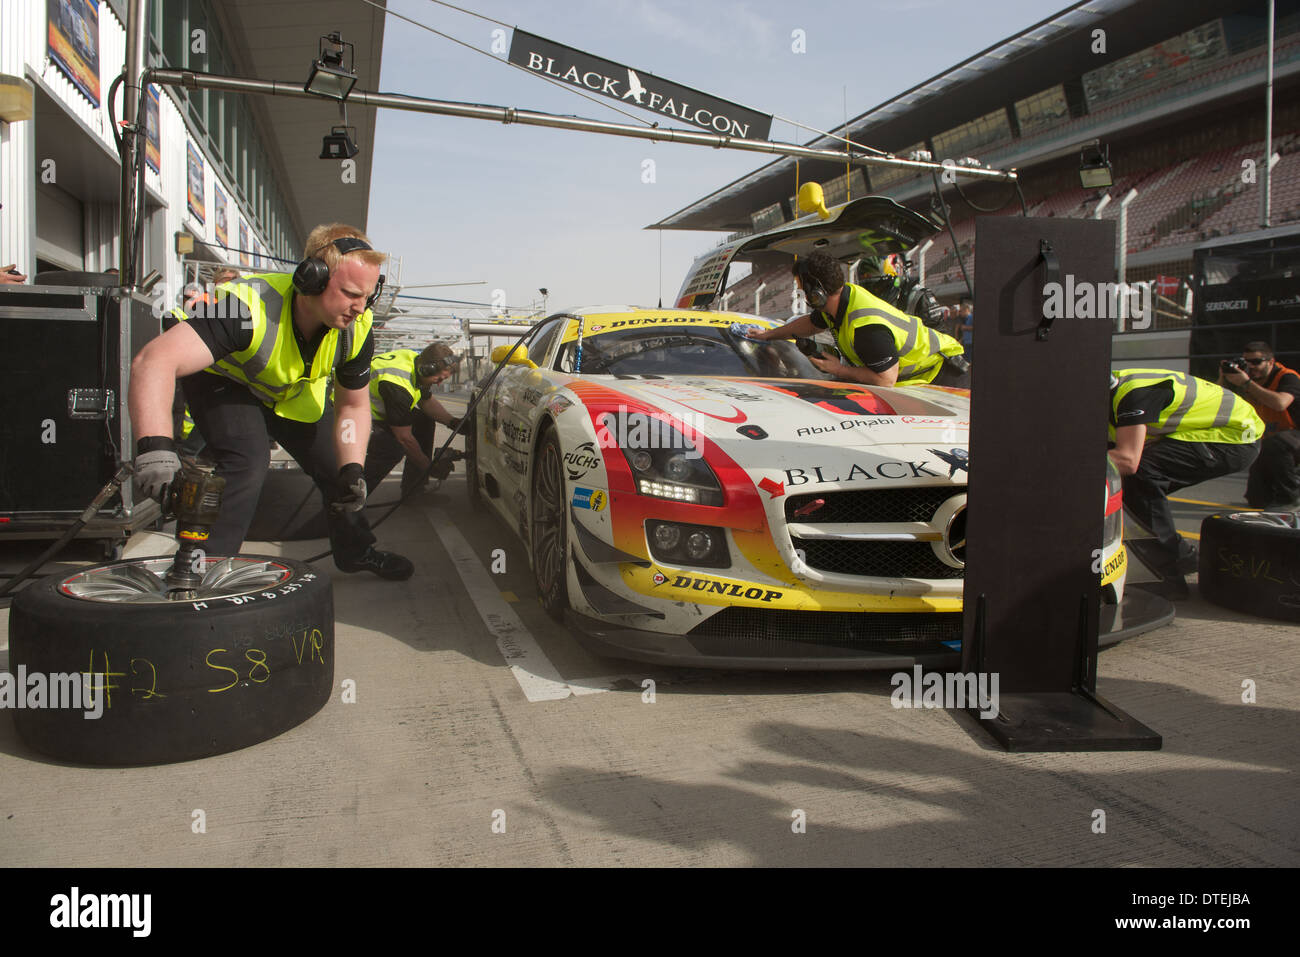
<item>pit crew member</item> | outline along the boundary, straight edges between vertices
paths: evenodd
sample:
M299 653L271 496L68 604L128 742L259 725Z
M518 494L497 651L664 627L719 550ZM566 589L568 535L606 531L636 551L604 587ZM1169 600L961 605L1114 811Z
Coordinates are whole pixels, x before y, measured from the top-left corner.
M363 514L366 492L362 468L370 429L369 380L373 347L370 306L381 285L379 270L387 255L374 250L360 230L338 223L315 227L306 240L306 257L292 274L251 275L217 288L215 301L146 344L133 360L128 400L137 440L136 477L144 493L162 501L180 464L172 431L171 407L175 381L180 378L188 406L207 443L207 454L226 483L220 514L204 550L213 555L233 555L239 552L256 507L269 465L268 436L280 444L314 480L324 500L336 566L347 572L367 570L396 581L410 577L414 567L402 556L374 549L375 539ZM333 420L323 416L330 374L336 379L337 415Z

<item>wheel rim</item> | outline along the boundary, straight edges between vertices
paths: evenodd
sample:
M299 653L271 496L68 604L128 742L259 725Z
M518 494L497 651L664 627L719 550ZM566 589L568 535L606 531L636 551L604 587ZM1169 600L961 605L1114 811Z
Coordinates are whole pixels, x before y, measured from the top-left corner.
M179 599L169 598L166 576L174 560L169 557L158 557L95 566L65 578L57 587L65 595L89 601L148 604L173 603ZM292 577L293 571L289 566L273 560L235 556L222 559L205 559L202 582L182 599L188 601L234 597L283 585Z
M1232 513L1229 518L1233 520L1249 524L1255 524L1290 529L1300 528L1300 511L1291 512L1285 511L1256 511Z
M534 564L540 589L549 594L555 590L560 576L564 574L563 484L558 449L552 441L545 445L535 475L533 497L533 518L532 537Z

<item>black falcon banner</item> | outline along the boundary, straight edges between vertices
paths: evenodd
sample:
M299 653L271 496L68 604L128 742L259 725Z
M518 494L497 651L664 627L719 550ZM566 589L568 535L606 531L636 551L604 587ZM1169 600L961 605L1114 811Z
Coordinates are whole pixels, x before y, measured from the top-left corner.
M698 91L520 30L515 28L508 61L528 70L655 113L672 117L709 132L740 138L768 139L772 117Z

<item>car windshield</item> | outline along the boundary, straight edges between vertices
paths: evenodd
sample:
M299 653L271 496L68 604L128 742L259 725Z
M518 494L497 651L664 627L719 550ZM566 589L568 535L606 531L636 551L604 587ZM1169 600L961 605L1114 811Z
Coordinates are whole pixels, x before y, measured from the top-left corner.
M585 337L582 344L581 373L621 375L705 375L774 378L799 378L820 379L824 377L790 341L758 342L717 327L682 324L607 332ZM575 372L576 341L569 341L561 348L556 365L560 371Z

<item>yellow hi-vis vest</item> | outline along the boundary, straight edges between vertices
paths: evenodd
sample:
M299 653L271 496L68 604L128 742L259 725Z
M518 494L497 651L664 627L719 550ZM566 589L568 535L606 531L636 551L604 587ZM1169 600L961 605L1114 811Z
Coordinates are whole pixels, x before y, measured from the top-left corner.
M415 367L418 354L415 350L396 350L376 357L371 362L371 377L369 387L372 416L375 421L380 422L386 421L386 404L379 391L380 384L384 382L395 383L410 395L409 409L417 408L422 394L416 382Z
M317 422L323 414L329 381L334 369L357 356L370 333L372 321L371 311L367 309L345 330L327 329L308 370L298 348L294 334L291 307L293 292L290 274L262 274L246 276L218 287L214 310L245 308L254 329L248 348L220 359L204 371L224 376L242 384L281 417L301 422Z
M842 354L854 365L862 367L863 363L856 353L853 343L856 330L866 325L876 324L886 326L893 336L895 349L899 357L898 386L928 384L940 373L946 356L961 356L964 351L960 341L928 327L918 318L905 313L857 285L845 284L849 301L844 309L844 320L835 331L836 340Z
M1119 386L1112 392L1109 431L1110 440L1115 441L1115 419L1120 403L1130 391L1168 381L1173 385L1173 402L1162 410L1156 423L1146 423L1148 443L1163 438L1189 442L1214 442L1232 444L1249 444L1261 438L1265 424L1248 401L1213 383L1184 373L1161 369L1132 368L1114 371Z

